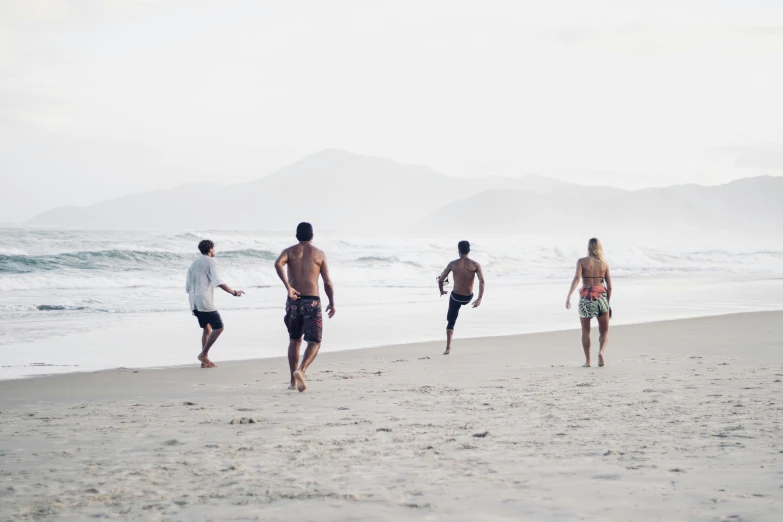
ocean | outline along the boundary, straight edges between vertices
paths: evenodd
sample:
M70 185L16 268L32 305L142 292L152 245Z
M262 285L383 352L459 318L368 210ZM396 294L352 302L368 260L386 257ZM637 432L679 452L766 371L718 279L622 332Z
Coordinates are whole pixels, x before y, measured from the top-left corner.
M82 371L127 365L147 367L186 363L193 358L191 345L198 335L184 289L186 269L199 254L196 245L202 237L215 240L219 267L231 287L245 290L247 295L237 299L216 289L217 302L228 328L216 347L214 359L283 356L286 337L281 319L285 293L272 265L281 250L295 241L293 234L264 231L192 231L176 232L122 231L77 231L0 228L0 356L0 379L62 371ZM638 243L603 240L613 275L615 324L783 308L783 246L746 240L729 242L702 238L696 241ZM325 325L324 351L443 338L447 302L439 297L435 278L450 260L455 258L457 238L347 236L336 233L316 234L315 243L327 253L337 294L338 314ZM551 238L529 235L512 237L472 238L472 257L483 265L488 290L481 308L460 314L456 338L510 334L578 327L575 309L566 312L564 302L577 258L583 255L587 238ZM99 330L103 335L135 326L167 334L168 350L135 350L124 340L102 351L86 346ZM57 347L69 347L66 359ZM232 330L237 346L230 346Z

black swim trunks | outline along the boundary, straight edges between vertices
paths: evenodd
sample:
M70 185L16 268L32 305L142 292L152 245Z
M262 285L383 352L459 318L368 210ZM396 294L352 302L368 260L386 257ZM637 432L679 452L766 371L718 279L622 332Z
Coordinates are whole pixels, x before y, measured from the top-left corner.
M303 334L305 342L321 343L322 339L322 330L323 326L320 299L318 296L301 296L297 300L287 299L284 321L289 333L290 339L295 340L301 339Z
M461 306L469 304L473 298L473 293L467 296L451 292L449 300L449 307L447 317L447 330L453 330L460 310Z
M197 310L193 310L193 314L198 320L199 326L203 329L209 324L214 330L221 329L224 327L220 314L216 311L203 312Z

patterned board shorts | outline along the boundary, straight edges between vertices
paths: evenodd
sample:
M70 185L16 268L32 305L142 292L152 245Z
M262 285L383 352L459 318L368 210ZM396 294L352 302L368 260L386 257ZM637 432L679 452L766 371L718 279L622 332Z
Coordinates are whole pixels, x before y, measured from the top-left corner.
M580 297L578 309L580 318L592 318L604 315L608 312L610 308L606 290L603 286L591 286L580 289Z
M301 296L298 300L287 299L284 321L289 333L290 339L295 340L302 338L303 333L305 342L321 343L322 339L322 331L323 325L320 298L316 296Z

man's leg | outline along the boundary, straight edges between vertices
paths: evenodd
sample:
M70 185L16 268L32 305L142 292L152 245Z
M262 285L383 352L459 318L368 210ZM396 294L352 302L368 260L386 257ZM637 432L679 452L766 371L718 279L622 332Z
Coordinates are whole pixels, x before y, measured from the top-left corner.
M294 379L297 390L301 392L305 391L307 388L304 377L307 369L317 356L321 343L313 342L308 342L304 357L300 366L292 375Z
M599 346L598 363L599 367L603 367L605 363L604 358L604 351L606 347L608 340L609 319L609 315L610 314L606 313L597 317L599 328Z
M447 344L446 349L443 354L450 354L454 330L452 329L448 329L448 327L446 331L447 335Z
M202 363L202 368L213 368L218 366L209 360L208 353L211 348L224 330L224 328L217 329L212 329L209 335L201 353L198 358Z
M580 320L582 331L582 344L586 359L586 363L582 366L587 367L591 367L590 352L591 345L590 336L590 318L581 318L580 316Z
M450 296L449 301L449 307L447 315L447 344L445 352L444 350L444 355L450 354L455 324L458 316L461 305Z
M289 389L294 389L296 385L294 374L299 365L300 351L304 329L304 318L300 315L292 310L293 302L289 299L286 306L286 314L284 318L284 322L288 331L289 335L288 357L290 374L291 379Z
M290 372L290 384L289 389L295 389L295 380L293 374L298 369L300 354L300 350L302 341L301 337L298 339L291 339L289 343L288 352L288 356Z
M319 351L321 343L317 342L308 342L306 350L299 370L304 374L308 368L312 363L315 359Z
M305 373L316 357L318 353L322 339L322 333L323 327L320 303L314 302L304 308L303 323L302 321L304 339L307 343L307 347L301 364L297 370L293 372L295 386L300 393L307 389L305 382Z
M203 352L205 347L209 336L212 330L211 325L208 324L203 328L202 333L201 345L202 347L202 354Z

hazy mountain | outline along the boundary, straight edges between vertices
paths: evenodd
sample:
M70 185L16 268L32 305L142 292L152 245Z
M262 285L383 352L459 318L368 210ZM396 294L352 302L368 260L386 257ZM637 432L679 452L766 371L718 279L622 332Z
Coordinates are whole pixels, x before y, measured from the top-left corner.
M338 150L326 150L314 154L257 181L233 185L190 185L114 199L86 207L60 207L40 214L28 222L34 225L73 228L148 229L254 229L289 230L302 220L312 221L320 230L371 231L404 230L444 205L488 189L527 190L542 194L568 187L567 183L536 176L516 178L490 177L483 179L447 177L425 166L405 165L385 159L357 155Z
M741 232L750 226L754 234L776 231L783 218L783 178L767 177L749 178L714 187L690 185L629 191L611 188L581 186L533 175L516 178L495 177L477 178L448 177L424 166L406 165L384 159L357 155L338 150L323 150L258 180L237 185L195 184L114 199L86 207L61 207L43 213L30 220L29 224L69 228L148 229L247 229L292 230L299 221L312 221L318 230L338 230L348 232L382 232L401 231L439 234L458 231L489 233L579 233L596 234L621 231L659 235L724 231Z
M411 230L429 234L458 230L466 232L529 233L551 234L572 232L581 234L630 233L656 234L659 238L667 235L728 233L732 234L775 235L783 222L783 177L762 176L734 181L720 186L687 185L629 191L591 187L569 186L543 194L534 194L528 191L488 191L451 203L417 223Z

